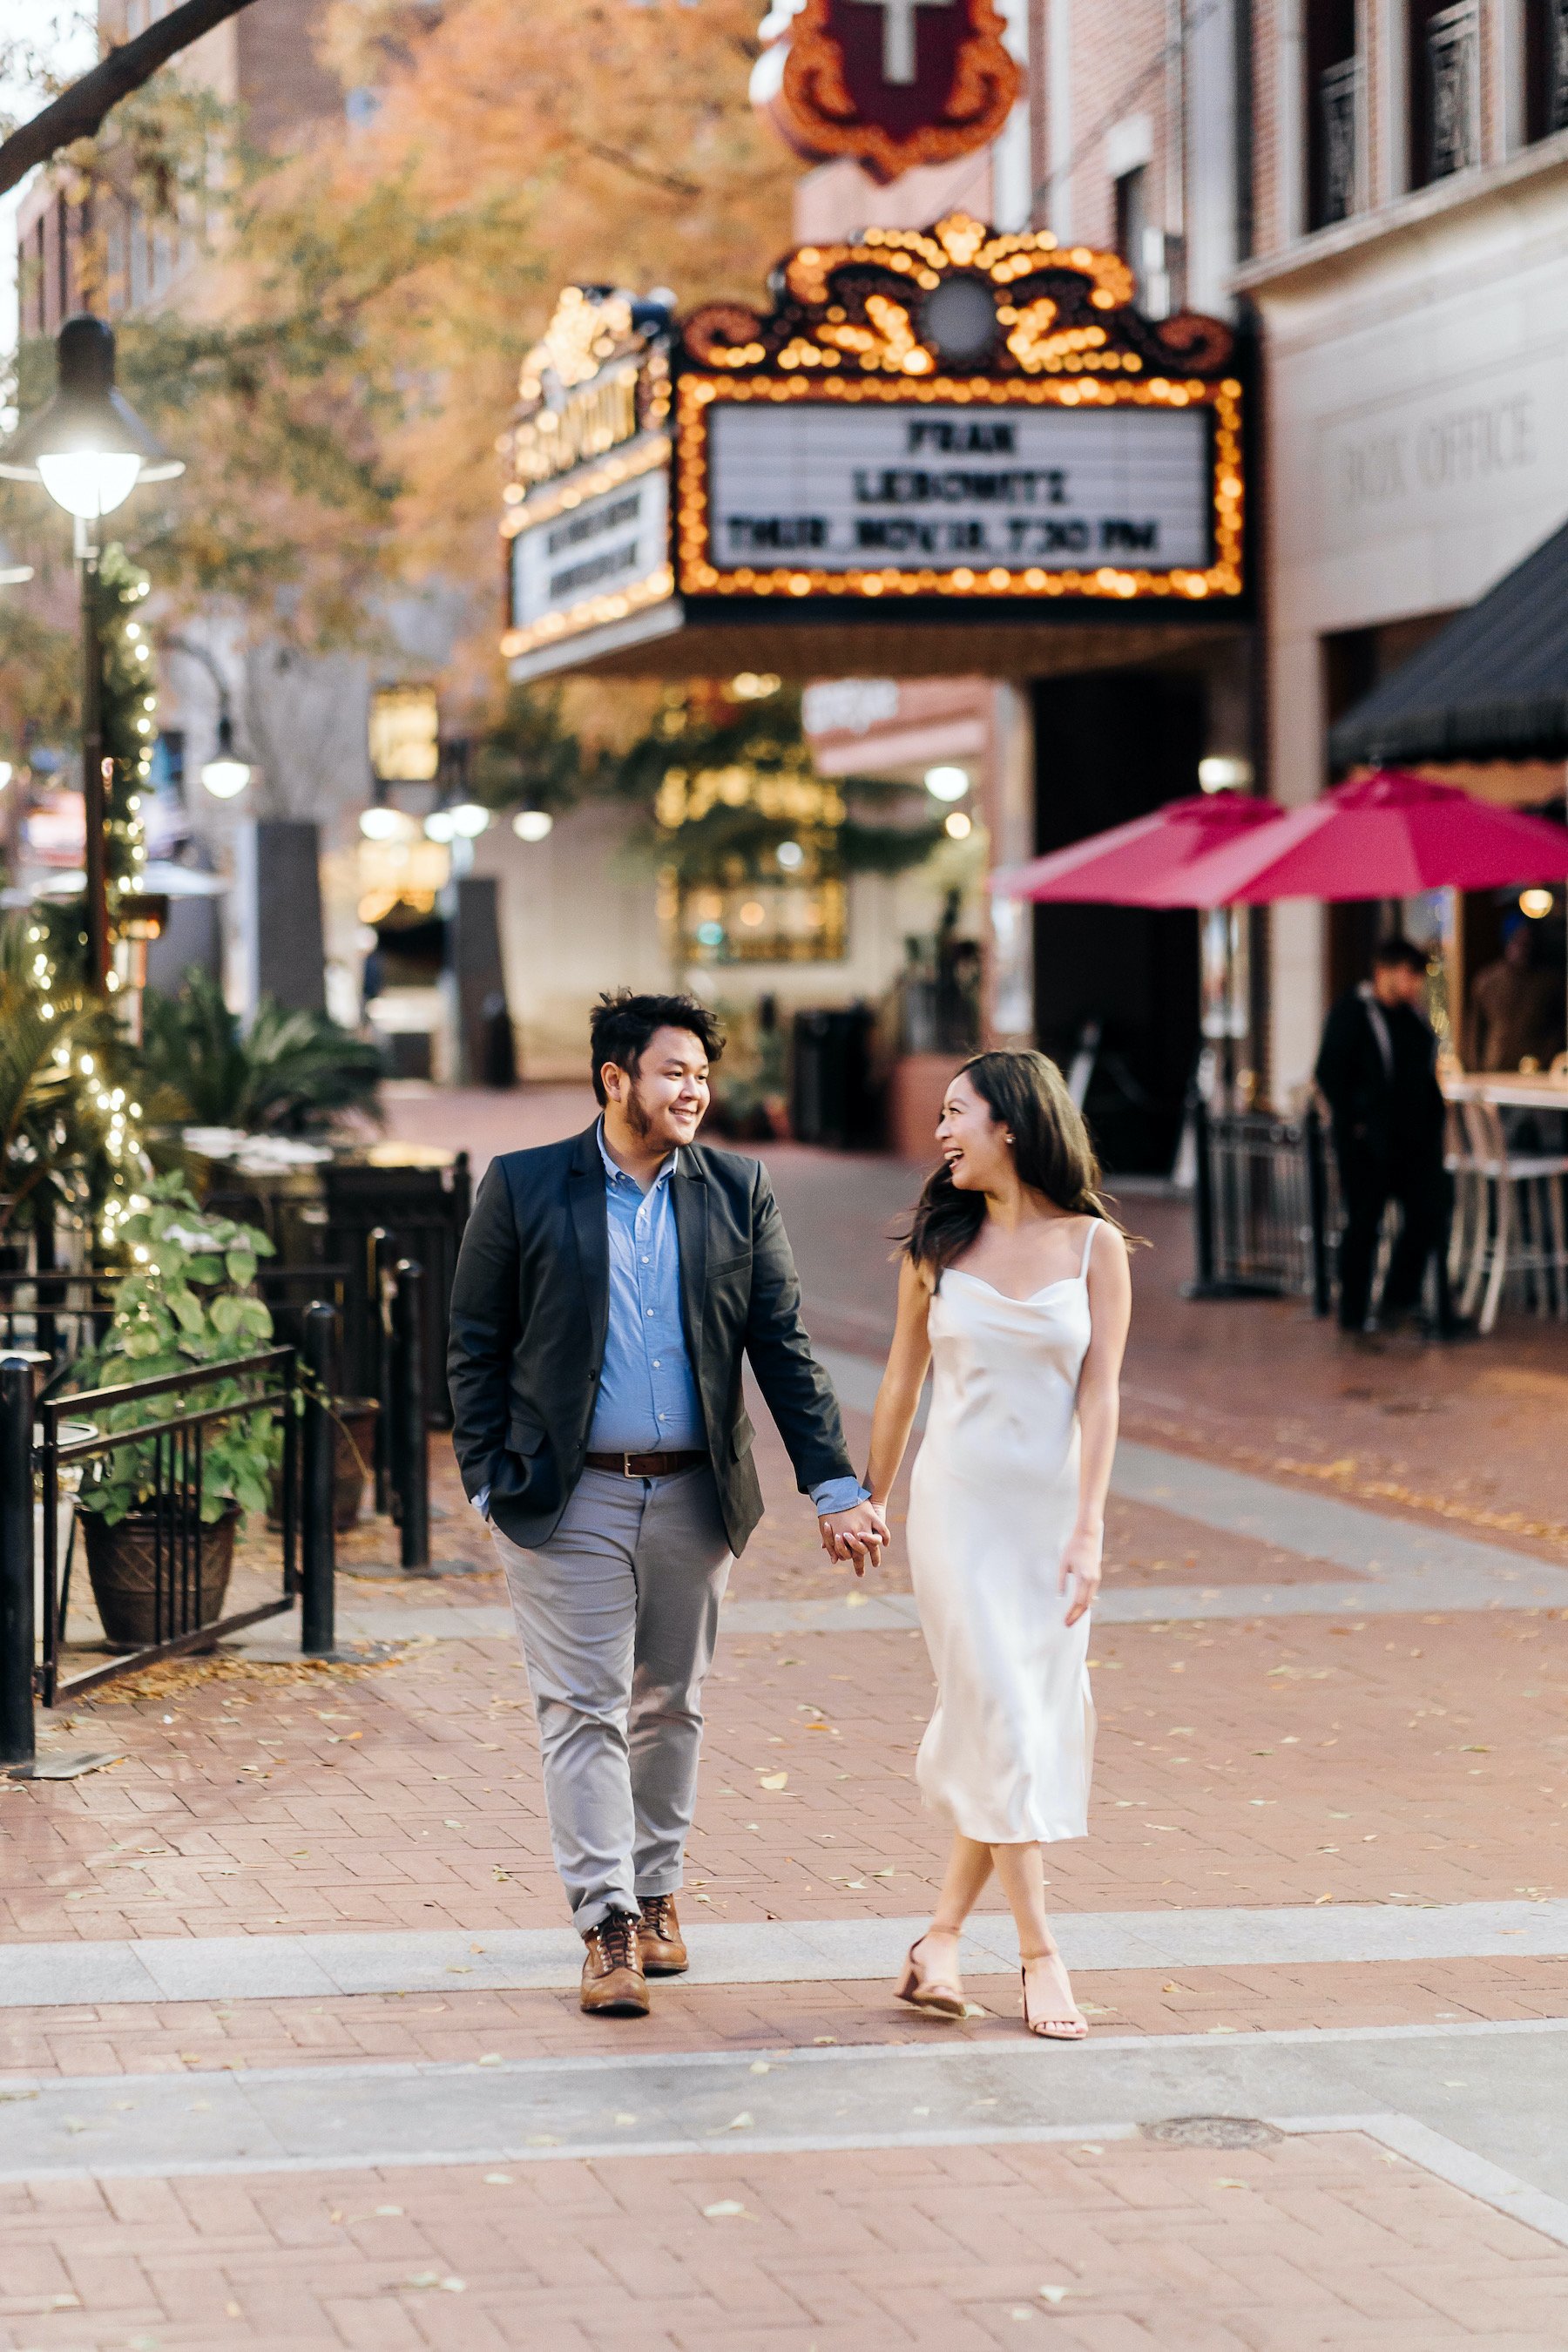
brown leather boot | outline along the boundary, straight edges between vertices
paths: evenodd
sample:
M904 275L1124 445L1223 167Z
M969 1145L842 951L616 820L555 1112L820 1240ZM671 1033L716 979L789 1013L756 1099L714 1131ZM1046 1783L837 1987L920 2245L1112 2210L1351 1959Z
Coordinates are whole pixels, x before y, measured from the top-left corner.
M637 1940L640 1958L645 1975L651 1977L675 1976L686 1971L689 1965L688 1952L680 1930L673 1895L641 1897Z
M638 1952L638 1921L627 1913L612 1913L584 1937L584 1958L581 1980L580 2007L586 2013L642 2017L649 2012L649 1999Z

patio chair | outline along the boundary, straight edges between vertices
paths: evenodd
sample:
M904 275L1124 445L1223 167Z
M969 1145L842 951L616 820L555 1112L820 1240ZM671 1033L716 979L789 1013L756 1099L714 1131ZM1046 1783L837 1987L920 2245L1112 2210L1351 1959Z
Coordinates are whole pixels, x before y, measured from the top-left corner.
M1479 1301L1479 1329L1487 1334L1494 1328L1505 1284L1517 1278L1527 1282L1536 1313L1568 1320L1568 1223L1564 1209L1564 1181L1568 1177L1568 1155L1511 1152L1497 1105L1468 1099L1459 1105L1465 1148L1449 1160L1458 1189L1471 1192L1466 1217L1468 1259L1460 1311L1471 1316Z

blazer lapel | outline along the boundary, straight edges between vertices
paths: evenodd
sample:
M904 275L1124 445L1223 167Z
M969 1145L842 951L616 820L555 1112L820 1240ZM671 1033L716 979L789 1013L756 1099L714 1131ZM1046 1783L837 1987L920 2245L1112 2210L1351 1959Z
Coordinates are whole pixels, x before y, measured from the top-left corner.
M708 1201L706 1181L689 1147L681 1149L679 1171L671 1180L680 1263L680 1286L683 1325L693 1373L700 1391L706 1271Z
M602 1360L607 1326L609 1290L608 1246L604 1167L599 1154L596 1125L578 1138L568 1177L569 1202L595 1360Z

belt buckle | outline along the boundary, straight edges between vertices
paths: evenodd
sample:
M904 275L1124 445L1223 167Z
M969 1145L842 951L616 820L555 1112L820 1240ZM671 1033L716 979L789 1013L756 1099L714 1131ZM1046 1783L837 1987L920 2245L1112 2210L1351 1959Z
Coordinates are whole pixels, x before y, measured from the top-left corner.
M636 1475L631 1468L633 1454L628 1451L623 1451L623 1476L629 1478Z

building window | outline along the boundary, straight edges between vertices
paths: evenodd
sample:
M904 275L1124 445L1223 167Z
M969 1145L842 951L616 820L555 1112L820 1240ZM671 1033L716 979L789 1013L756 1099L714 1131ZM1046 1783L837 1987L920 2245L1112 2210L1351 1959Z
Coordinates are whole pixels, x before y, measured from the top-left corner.
M1428 0L1413 0L1410 21L1411 184L1426 184L1478 163L1480 159L1479 0L1453 0L1451 5L1433 6Z
M1312 0L1307 14L1306 152L1308 173L1308 221L1316 229L1348 217L1358 206L1361 173L1362 62L1356 49L1356 0Z
M1568 0L1526 0L1524 14L1524 133L1527 142L1541 140L1568 128Z

